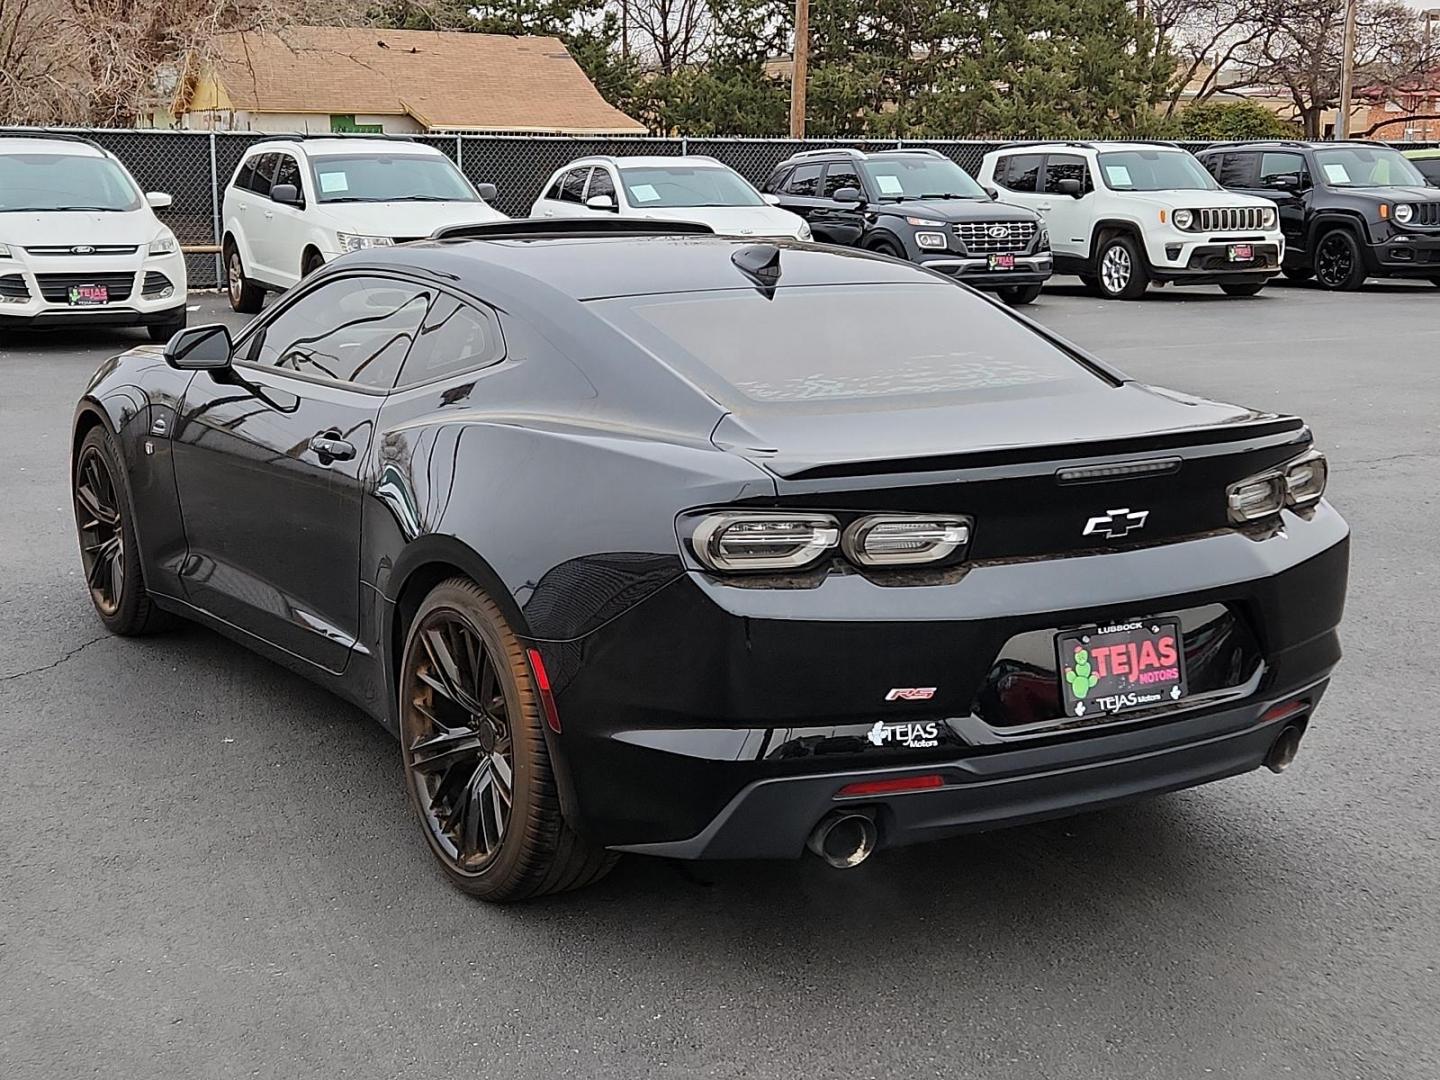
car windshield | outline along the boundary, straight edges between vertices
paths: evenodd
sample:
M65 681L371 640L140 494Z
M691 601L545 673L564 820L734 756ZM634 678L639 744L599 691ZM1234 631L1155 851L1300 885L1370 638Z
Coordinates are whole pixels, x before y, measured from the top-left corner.
M473 202L481 201L473 188L452 162L443 156L403 154L368 154L364 155L329 156L312 159L318 201L322 203L421 201Z
M882 200L933 198L987 199L983 188L967 173L952 161L920 156L906 157L898 156L870 160L868 165L869 174Z
M19 153L0 155L0 212L84 210L124 212L138 209L142 204L141 192L121 167L106 157L58 153Z
M1316 150L1313 155L1321 177L1328 186L1338 187L1427 186L1427 181L1410 160L1397 151L1386 147L1346 147Z
M638 208L753 206L765 204L758 192L739 175L725 167L622 167L620 175L629 203Z
M1217 190L1219 185L1199 161L1184 150L1146 149L1103 153L1098 156L1100 172L1107 187L1119 191Z
M741 289L611 298L589 302L612 325L735 411L768 407L847 411L928 407L960 401L1070 393L1093 387L1097 377L1063 351L1009 316L993 312L987 303L948 283L919 282L912 284L868 284Z

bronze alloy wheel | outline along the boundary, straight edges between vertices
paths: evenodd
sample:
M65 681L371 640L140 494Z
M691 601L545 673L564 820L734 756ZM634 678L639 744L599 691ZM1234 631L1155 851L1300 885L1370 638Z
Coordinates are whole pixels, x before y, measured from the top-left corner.
M77 461L73 492L84 574L95 608L103 617L112 617L118 612L124 592L127 556L119 493L109 466L97 442L86 442Z

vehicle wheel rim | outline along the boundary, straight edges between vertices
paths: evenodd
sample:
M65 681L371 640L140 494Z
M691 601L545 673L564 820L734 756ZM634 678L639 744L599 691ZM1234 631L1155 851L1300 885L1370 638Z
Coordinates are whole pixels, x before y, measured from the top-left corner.
M118 495L110 469L96 447L85 449L78 463L74 493L83 567L94 604L107 617L118 610L125 583L125 554Z
M237 301L240 297L243 287L243 270L238 252L231 252L228 263L228 282L229 292L232 300Z
M1131 261L1127 251L1122 247L1116 245L1107 250L1102 260L1101 277L1107 291L1113 293L1122 292L1129 283L1132 271Z
M1326 285L1336 285L1347 279L1353 270L1353 257L1348 245L1339 236L1331 236L1321 246L1317 256L1316 274Z
M409 783L434 846L451 869L463 874L478 874L496 858L505 836L513 803L513 744L509 720L510 710L489 649L476 627L459 612L441 609L429 614L417 629L407 664L402 732Z

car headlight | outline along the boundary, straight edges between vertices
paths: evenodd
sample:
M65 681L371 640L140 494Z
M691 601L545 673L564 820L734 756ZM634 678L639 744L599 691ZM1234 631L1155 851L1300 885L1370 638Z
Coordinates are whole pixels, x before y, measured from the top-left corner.
M813 239L813 234L811 229L807 222L802 221L799 226L796 233L796 238L802 241L809 241Z
M1042 252L1051 250L1050 240L1047 228L1042 227L1039 231L1039 235L1036 247L1036 250Z
M152 240L149 246L149 255L153 256L173 254L179 251L178 240L170 229L164 229Z
M1276 227L1278 220L1278 213L1276 209L1272 207L1263 209L1261 215L1261 222L1262 228L1268 229L1272 229Z
M943 229L945 225L943 221L913 217L907 217L906 222L914 227L937 229Z
M1312 450L1277 469L1251 477L1231 485L1226 496L1229 519L1238 524L1254 521L1278 513L1283 507L1304 508L1317 503L1323 495L1328 477L1328 466L1324 455L1318 451Z
M891 566L926 564L942 561L969 543L971 525L967 518L943 517L871 515L857 520L846 529L841 542L844 554L855 563L868 566Z
M12 257L11 252L8 246L4 244L0 244L0 259L8 259Z
M692 548L697 558L710 569L725 572L766 571L797 569L813 563L838 544L840 531L837 519L825 514L738 511L706 515L695 527L691 535Z
M1194 218L1192 211L1188 209L1176 209L1172 215L1172 221L1176 228L1183 230L1188 230L1192 225Z
M1399 204L1395 206L1393 214L1394 220L1399 224L1408 224L1414 218L1414 208L1409 204Z
M337 238L341 252L351 252L373 247L393 246L393 241L390 237L353 234L338 231Z
M915 234L916 243L919 247L929 249L945 249L948 245L948 240L944 232L934 232L920 231Z

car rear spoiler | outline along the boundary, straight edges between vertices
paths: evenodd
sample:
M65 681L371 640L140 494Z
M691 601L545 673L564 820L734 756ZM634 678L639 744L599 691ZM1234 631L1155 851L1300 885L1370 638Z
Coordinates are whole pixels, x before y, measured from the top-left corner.
M585 219L531 218L460 225L444 226L435 230L430 236L431 240L539 238L552 237L622 235L639 236L713 235L714 229L703 223L629 218Z

